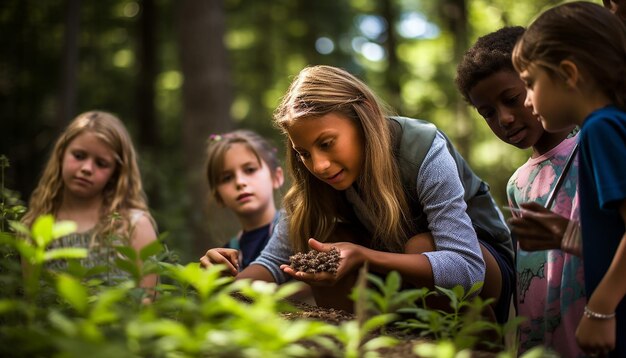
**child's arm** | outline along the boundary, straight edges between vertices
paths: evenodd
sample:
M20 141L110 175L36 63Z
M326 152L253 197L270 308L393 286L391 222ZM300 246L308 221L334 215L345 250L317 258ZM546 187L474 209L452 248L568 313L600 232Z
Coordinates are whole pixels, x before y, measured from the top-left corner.
M623 300L626 295L626 280L624 280L624 272L626 272L626 232L625 232L619 245L609 268L590 298L587 307L590 311L603 315L610 315L614 313L619 303ZM586 354L601 354L609 352L615 348L616 338L616 322L615 317L609 318L598 318L590 317L586 314L582 318L576 332L576 337L579 345ZM622 200L619 211L622 219L626 224L626 200Z
M519 243L521 248L526 251L531 251L555 249L561 249L561 243L569 222L569 220L553 212L534 202L520 204L522 211L516 216L511 218L507 221L511 229L512 233Z
M210 267L214 265L221 264L226 266L227 270L232 276L236 276L238 274L239 266L239 250L228 248L214 248L207 251L205 255L200 258L200 265L205 268Z
M155 230L152 223L146 215L141 215L133 227L131 243L132 247L138 252L152 242L156 241L157 237ZM157 283L158 277L156 274L151 274L144 277L140 283L140 287L151 289L155 287Z

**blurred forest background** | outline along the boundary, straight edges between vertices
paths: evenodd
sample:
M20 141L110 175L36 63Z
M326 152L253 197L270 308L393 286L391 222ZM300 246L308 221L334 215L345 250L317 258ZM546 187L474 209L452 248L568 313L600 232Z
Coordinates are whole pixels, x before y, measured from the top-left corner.
M283 139L271 122L272 113L294 75L307 65L328 64L345 68L364 80L401 115L430 120L445 131L481 177L488 181L499 204L505 204L505 185L510 175L530 154L501 143L477 114L466 105L456 91L454 79L457 60L478 37L506 25L527 25L543 9L559 2L546 0L342 0L137 0L82 1L78 0L5 0L0 3L0 152L12 162L5 174L5 187L15 190L26 204L57 136L75 115L94 108L116 113L128 126L140 156L140 165L151 208L169 247L178 251L182 261L196 260L210 247L221 245L238 230L233 216L208 201L206 182L203 173L205 143L209 134L247 127L273 139L283 153Z

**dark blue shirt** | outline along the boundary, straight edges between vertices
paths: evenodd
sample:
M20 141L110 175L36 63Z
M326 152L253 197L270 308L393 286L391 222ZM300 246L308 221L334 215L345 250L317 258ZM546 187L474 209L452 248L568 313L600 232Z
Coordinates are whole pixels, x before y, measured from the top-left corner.
M626 113L613 106L608 106L591 113L583 123L580 134L579 173L579 188L581 225L583 240L583 254L586 292L589 298L607 271L625 232L625 224L619 212L619 206L626 198ZM626 299L622 299L616 311L617 336L617 344L612 356L626 357L626 323Z
M240 266L240 270L242 270L248 266L252 261L257 258L268 242L270 235L270 230L271 224L269 224L250 231L244 232L240 235L238 240L232 240L224 247L232 248L240 250L240 255L241 261Z

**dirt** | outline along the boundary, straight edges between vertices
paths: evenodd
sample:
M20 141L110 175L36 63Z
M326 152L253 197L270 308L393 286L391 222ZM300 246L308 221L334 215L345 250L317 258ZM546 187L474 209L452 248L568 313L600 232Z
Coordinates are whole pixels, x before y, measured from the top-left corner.
M297 308L297 312L284 313L285 319L309 319L318 320L327 323L337 325L343 322L356 319L355 315L342 310L315 306L300 302L290 302ZM381 357L389 358L412 357L419 357L413 352L413 348L417 343L424 342L432 342L431 339L420 337L419 333L409 334L404 333L389 328L384 334L398 339L401 342L390 348L383 348L378 351ZM483 358L489 358L496 357L496 354L491 352L475 351L471 353L471 357ZM333 357L330 353L320 349L320 353L319 357ZM374 332L370 339L382 334L380 332Z

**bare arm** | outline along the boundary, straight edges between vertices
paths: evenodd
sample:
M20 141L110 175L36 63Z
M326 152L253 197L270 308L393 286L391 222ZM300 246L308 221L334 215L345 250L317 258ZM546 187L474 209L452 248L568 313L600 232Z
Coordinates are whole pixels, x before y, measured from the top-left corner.
M242 271L236 276L236 279L248 279L259 280L269 282L276 282L270 271L263 266L258 264L251 264Z
M142 215L137 221L133 229L131 244L134 249L138 252L146 246L155 241L156 241L157 237L154 227L146 215ZM140 284L141 288L153 289L156 285L159 277L155 274L145 275ZM142 265L140 261L138 265Z
M590 298L587 306L591 311L602 314L610 314L614 313L619 303L623 300L626 295L626 280L624 280L624 272L626 272L626 231L622 237L609 268ZM576 335L578 343L585 353L606 353L615 348L616 336L616 325L615 318L607 319L596 319L583 316L577 330ZM626 199L620 203L619 211L623 221L626 223Z

